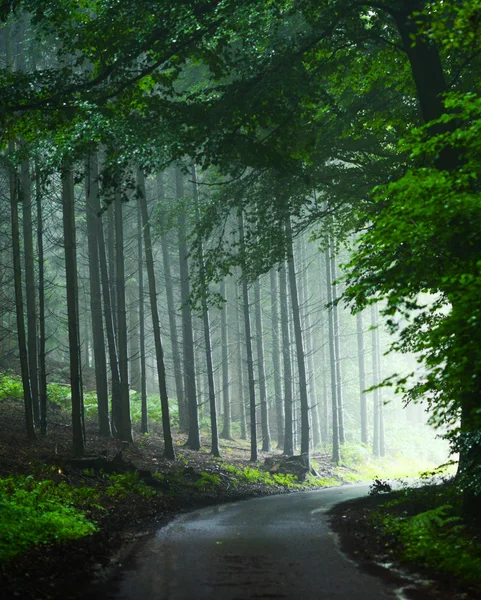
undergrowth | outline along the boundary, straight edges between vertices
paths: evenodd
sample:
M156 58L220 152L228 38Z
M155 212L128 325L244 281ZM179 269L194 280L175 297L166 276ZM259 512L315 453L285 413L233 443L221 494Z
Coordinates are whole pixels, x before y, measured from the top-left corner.
M461 493L451 482L446 482L442 485L429 484L418 488L407 488L398 493L396 498L381 505L371 516L373 526L379 528L386 537L394 541L394 551L402 561L431 569L449 576L456 576L468 584L479 584L481 580L481 546L472 533L465 525L461 517Z

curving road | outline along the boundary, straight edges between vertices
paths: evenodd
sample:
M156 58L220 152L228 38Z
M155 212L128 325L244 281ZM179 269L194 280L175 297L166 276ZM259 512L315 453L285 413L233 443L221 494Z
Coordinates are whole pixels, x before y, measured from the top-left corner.
M369 485L356 485L302 493L267 497L204 509L179 517L162 529L140 549L130 567L124 572L113 597L119 600L244 600L266 598L273 599L328 600L370 600L395 598L395 592L381 581L364 573L340 552L334 536L328 528L326 512L334 504L366 494Z

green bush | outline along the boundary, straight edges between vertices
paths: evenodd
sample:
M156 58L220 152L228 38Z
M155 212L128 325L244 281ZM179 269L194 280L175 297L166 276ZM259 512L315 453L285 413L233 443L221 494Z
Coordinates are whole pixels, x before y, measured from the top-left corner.
M36 481L29 475L28 477L11 477L0 480L0 561L6 561L34 546L51 542L76 539L89 535L96 530L96 526L86 518L85 514L73 506L76 499L76 490L65 484L57 484L52 481ZM84 488L83 495L85 500L90 501L91 495L88 488Z
M440 572L458 577L469 583L478 583L481 579L481 550L467 534L460 518L454 514L453 508L449 503L411 516L392 514L386 515L382 508L374 513L373 519L380 523L385 533L393 535L400 545L400 554L402 559ZM394 501L385 505L392 507L398 502Z
M13 375L8 375L0 372L0 401L10 399L16 399L20 400L23 399L23 385L20 377Z

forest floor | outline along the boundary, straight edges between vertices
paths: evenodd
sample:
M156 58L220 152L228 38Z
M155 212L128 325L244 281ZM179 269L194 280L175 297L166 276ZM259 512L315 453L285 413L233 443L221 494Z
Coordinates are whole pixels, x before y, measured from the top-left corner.
M443 564L443 560L439 560L436 566L424 564L419 560L406 560L402 553L403 544L397 537L377 525L378 519L372 517L397 515L407 512L402 502L395 508L392 501L400 497L400 492L373 494L372 489L369 496L349 501L336 505L330 512L330 525L339 538L340 548L365 571L396 586L399 598L414 600L473 600L481 598L481 579L467 581L449 571ZM479 575L479 557L481 533L478 525L464 528L458 539L468 536L477 545L471 549L475 567ZM465 558L461 545L454 545L456 555L452 556L452 562L462 563ZM432 540L433 547L436 540Z
M99 495L98 506L89 506L88 517L97 524L98 529L94 534L80 539L41 545L0 565L0 586L3 598L19 598L23 600L75 599L93 595L92 589L99 589L98 596L102 597L102 584L112 578L138 543L178 514L202 507L264 495L283 493L343 483L339 473L333 473L329 455L314 453L313 458L320 477L300 486L287 481L279 483L271 481L268 475L259 469L266 458L281 453L275 450L270 453L259 452L259 462L256 466L249 462L249 442L221 440L222 459L216 459L209 453L208 436L202 436L205 447L197 452L185 448L186 435L174 433L176 461L163 458L163 444L157 424L148 436L134 431L134 444L130 445L97 436L95 424L87 422L86 431L87 460L77 462L72 458L71 431L68 415L58 411L51 419L48 435L29 442L24 432L23 405L18 401L3 401L0 425L0 478L18 475L29 475L38 480L46 479L76 487L94 488ZM124 473L118 478L114 472Z
M87 423L86 436L88 459L78 462L72 458L70 417L59 410L52 416L48 436L30 442L24 434L23 404L18 401L2 401L0 427L0 478L18 475L31 476L37 480L49 480L76 488L93 489L98 499L87 508L87 517L97 524L97 532L81 539L40 545L0 565L1 598L28 600L103 598L106 586L145 538L179 514L207 506L265 495L284 493L341 484L352 479L353 471L333 467L328 454L315 452L311 458L320 477L310 478L301 486L281 477L275 482L262 468L265 459L281 452L259 453L259 463L249 463L249 442L240 440L221 440L221 460L209 454L208 435L201 436L205 447L198 453L185 448L186 436L175 432L176 461L165 460L159 425L154 424L148 436L134 430L134 444L130 445L97 436L95 423ZM397 561L391 550L392 541L371 524L370 515L386 498L380 494L335 507L331 515L333 529L339 536L342 549L364 568L377 575L388 578L401 577L406 584L405 598L421 598L462 599L481 598L481 590L464 586L457 580L418 568L409 575L409 568ZM427 581L419 593L419 586L410 589L409 578Z

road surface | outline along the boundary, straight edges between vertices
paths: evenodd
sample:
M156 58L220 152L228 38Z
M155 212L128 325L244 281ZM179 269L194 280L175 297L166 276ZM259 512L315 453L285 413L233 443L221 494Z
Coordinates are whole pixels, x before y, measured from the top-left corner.
M355 485L300 493L267 497L207 508L179 517L162 529L139 550L129 567L125 569L112 596L119 600L247 600L251 599L336 600L371 600L396 598L395 592L382 581L364 573L339 550L335 537L329 529L326 512L336 503L367 494L368 485Z

